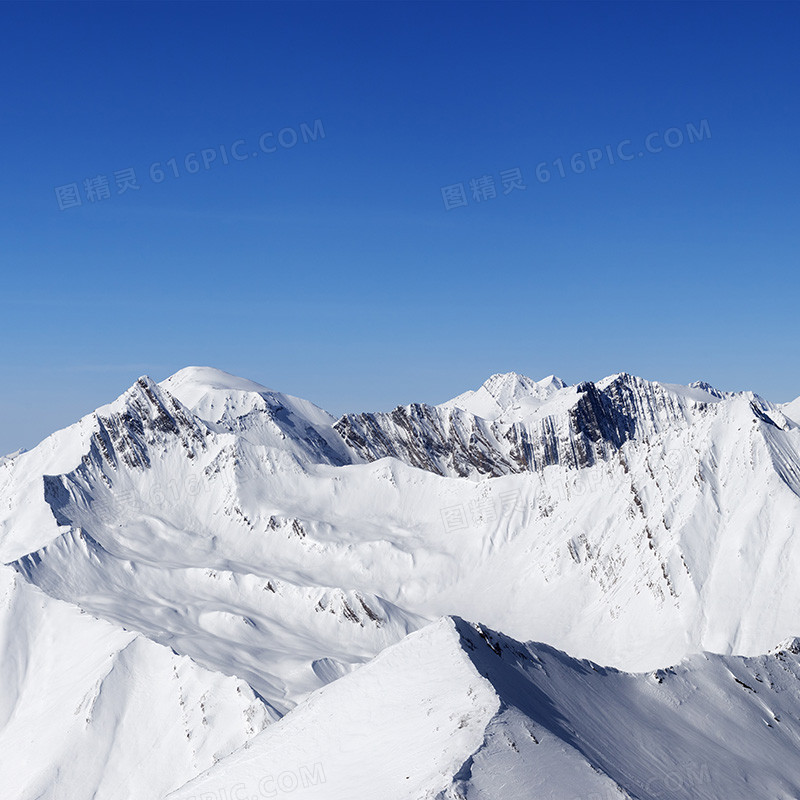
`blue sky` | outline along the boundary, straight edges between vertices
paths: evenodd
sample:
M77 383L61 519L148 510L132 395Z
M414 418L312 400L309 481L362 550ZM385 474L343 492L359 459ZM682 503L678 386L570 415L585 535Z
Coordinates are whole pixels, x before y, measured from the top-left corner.
M492 373L513 370L538 378L554 372L571 383L624 370L662 381L707 380L723 389L752 389L778 402L800 395L798 367L798 244L800 9L796 4L414 3L174 4L108 2L103 4L2 4L0 34L3 182L0 245L2 337L0 341L0 453L28 446L121 393L144 372L159 380L188 364L209 364L312 400L333 412L444 400L480 383ZM466 203L447 209L441 188L463 184ZM131 168L138 186L119 193Z

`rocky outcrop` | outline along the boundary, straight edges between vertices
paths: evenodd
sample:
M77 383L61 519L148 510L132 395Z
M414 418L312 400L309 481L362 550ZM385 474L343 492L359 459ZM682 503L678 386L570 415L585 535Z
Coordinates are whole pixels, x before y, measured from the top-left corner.
M207 431L198 420L173 397L149 378L141 377L110 412L96 414L97 430L92 434L90 450L84 457L84 464L103 461L114 470L120 464L133 468L146 468L150 466L149 449L155 446L160 447L169 439L177 439L189 458L194 458L196 449L204 449Z
M415 404L397 408L389 413L344 415L334 426L346 444L363 460L371 461L390 456L409 464L442 475L468 477L493 477L511 473L539 471L556 464L575 469L586 467L613 457L626 441L636 437L646 438L667 427L690 425L695 415L707 412L711 404L682 398L662 386L626 374L622 374L599 384L588 382L559 390L568 394L568 403L543 401L541 406L519 419L507 412L491 422L449 404L438 406Z

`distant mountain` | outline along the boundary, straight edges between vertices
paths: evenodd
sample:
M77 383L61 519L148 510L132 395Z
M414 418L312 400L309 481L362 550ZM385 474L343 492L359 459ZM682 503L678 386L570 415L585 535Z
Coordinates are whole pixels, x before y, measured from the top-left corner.
M8 565L6 629L16 642L29 624L15 609L20 592L37 591L96 617L94 622L196 665L198 683L223 702L221 675L247 683L265 723L280 719L320 688L352 672L409 635L449 615L480 621L521 641L535 640L628 671L654 670L701 651L757 656L798 631L800 547L800 401L777 406L750 392L726 393L700 382L686 387L647 381L625 374L570 386L552 376L538 382L513 373L492 376L483 386L438 406L411 404L387 413L349 414L337 419L310 403L211 368L187 368L159 384L144 376L119 398L26 452L0 462L0 561ZM7 720L40 714L33 697L0 689L0 745L13 732ZM87 731L75 752L56 747L38 754L43 776L79 766L92 750ZM101 774L83 793L72 783L68 800L115 798ZM17 658L32 661L48 650L46 639L26 638ZM19 798L42 798L34 778L21 776ZM187 777L179 757L163 788L177 788ZM199 736L192 722L182 729L174 717L175 736ZM210 765L197 755L195 774ZM245 734L220 732L227 743Z

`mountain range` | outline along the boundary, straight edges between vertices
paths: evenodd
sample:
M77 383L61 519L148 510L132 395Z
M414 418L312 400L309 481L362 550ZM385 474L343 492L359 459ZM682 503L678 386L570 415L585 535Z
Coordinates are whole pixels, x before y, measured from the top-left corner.
M311 403L210 368L191 367L159 383L142 376L125 394L30 450L0 459L0 746L0 783L19 799L150 798L320 797L329 800L497 798L800 798L800 645L800 583L800 401L775 405L751 392L722 392L703 382L680 387L623 374L574 385L504 373L441 405L413 404L385 412L332 416Z

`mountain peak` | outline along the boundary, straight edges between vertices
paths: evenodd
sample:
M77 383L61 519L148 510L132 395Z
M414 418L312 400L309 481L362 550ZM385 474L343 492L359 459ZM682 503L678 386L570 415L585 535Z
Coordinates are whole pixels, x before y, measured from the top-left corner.
M272 390L248 379L242 378L216 368L205 366L189 366L180 370L162 382L163 387L174 394L182 389L192 388L252 392L268 392Z
M717 389L707 382L702 380L698 381L695 381L689 384L687 388L701 390L709 394L714 397L722 399L724 397L724 393Z
M483 383L481 387L497 398L510 395L515 396L535 390L538 384L528 377L512 371L507 373L498 373L491 376Z
M470 390L447 402L443 406L458 408L488 420L495 420L511 410L532 411L560 390L566 387L566 383L554 375L550 375L538 381L512 371L505 373L498 373L491 376L475 391Z
M774 648L770 652L774 654L781 652L788 652L794 654L800 654L800 637L789 637L781 642Z
M512 372L492 374L481 386L494 395L511 392L515 395L551 389L558 390L563 388L567 385L563 380L552 374L538 381L532 379L524 375L511 371Z
M536 383L541 387L546 388L551 387L558 389L566 388L567 384L562 379L552 374L540 380Z

